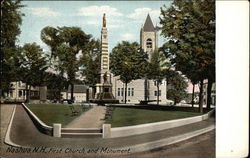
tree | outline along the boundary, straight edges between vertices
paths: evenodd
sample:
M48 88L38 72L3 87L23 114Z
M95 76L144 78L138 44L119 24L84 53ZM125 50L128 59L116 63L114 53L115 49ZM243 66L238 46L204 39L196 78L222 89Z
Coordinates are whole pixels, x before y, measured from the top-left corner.
M20 75L17 72L19 71L20 63L18 63L18 57L20 52L17 46L16 45L17 38L21 31L20 30L20 26L22 22L22 18L23 14L18 10L23 7L20 0L15 1L9 0L3 0L5 1L1 1L1 47L0 58L1 62L0 71L1 80L0 89L0 96L3 95L3 91L8 91L10 87L10 82L14 81L19 79Z
M127 100L127 84L131 82L133 80L145 77L146 71L147 73L148 61L147 63L148 56L140 47L138 43L134 42L132 43L125 41L120 42L117 46L113 48L111 56L111 60L110 64L111 72L116 76L120 76L120 80L124 83L125 83L125 104Z
M176 105L176 103L178 103L183 99L185 98L187 94L186 89L188 86L187 82L186 82L184 77L182 77L180 73L172 70L169 70L168 75L168 84L171 85L172 88L168 90L167 94L167 98L174 101L174 105Z
M83 55L81 59L82 65L82 71L81 69L82 76L86 77L85 78L84 81L86 82L84 83L92 86L100 82L99 79L100 79L99 74L100 76L100 66L101 48L101 44L99 40L92 39L89 43L88 43L83 51Z
M45 79L45 83L48 88L48 99L52 100L56 100L60 101L61 97L61 93L62 89L66 89L67 82L66 78L62 76L59 74L52 73L50 72L46 72L44 77Z
M168 68L168 64L165 55L161 52L157 50L155 50L152 55L151 58L151 60L149 64L148 74L147 77L156 81L157 89L157 105L159 105L159 86L164 78L166 77L166 73L165 75L166 69Z
M43 83L43 75L45 71L47 68L47 60L43 53L43 51L41 47L35 43L31 43L33 44L26 44L23 46L20 61L20 63L22 63L21 67L23 71L22 76L23 74L23 78L22 81L26 83L26 95L28 91L28 93L26 102L27 100L29 103L31 86L41 86ZM28 90L28 86L29 86L29 90Z
M74 82L76 81L77 73L78 72L81 65L79 54L85 47L91 37L92 36L84 33L86 32L82 31L79 27L59 27L55 28L51 27L45 27L41 32L41 37L42 41L48 45L51 49L51 58L54 59L55 67L61 74L62 76L66 74L68 81L69 85L71 85L71 100L74 100L73 96L74 88Z
M168 39L168 42L164 44L164 51L166 54L171 54L172 58L171 61L174 65L176 70L180 71L190 79L195 84L198 80L200 84L200 96L199 101L200 112L204 111L203 110L203 97L202 93L203 89L203 83L204 79L208 79L210 83L214 82L215 74L215 3L213 0L209 1L207 0L197 1L187 1L189 0L182 1L174 0L171 7L167 9L165 5L161 10L161 15L160 22L162 25L162 35ZM210 94L207 95L210 96L212 91L207 90ZM190 77L194 74L194 78Z

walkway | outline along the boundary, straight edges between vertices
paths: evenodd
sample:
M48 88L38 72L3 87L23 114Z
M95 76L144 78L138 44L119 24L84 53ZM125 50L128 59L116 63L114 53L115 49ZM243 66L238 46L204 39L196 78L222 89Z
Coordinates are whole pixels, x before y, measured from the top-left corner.
M39 147L43 146L47 148L61 148L64 152L66 148L75 149L83 149L81 148L90 149L94 149L103 147L116 148L126 148L132 145L140 144L170 137L183 134L195 130L199 130L214 124L214 117L207 120L183 126L152 133L126 137L120 138L112 138L108 139L96 138L91 139L87 138L57 138L42 134L37 129L21 105L17 105L16 111L13 122L11 132L11 139L14 143L22 145L22 146ZM47 153L45 157L86 157L99 157L95 154L70 153L71 154L59 153ZM210 153L209 157L213 157L215 145L213 141L206 142L204 150ZM168 152L172 148L176 148L175 144L171 147L167 146L166 148L162 148L152 155L154 157L161 153L164 149L164 153L168 155L169 154L174 157L175 153L178 153L178 151L174 152L166 153L166 149ZM19 153L19 157L13 153L6 153L5 151L4 156L9 156L13 157L17 156L19 158L21 156L25 157L28 154L20 154ZM146 155L142 153L133 155L129 154L124 154L121 156L136 157L143 157ZM32 153L32 156L36 157L44 157L44 153ZM197 154L201 156L204 151L200 149L195 151L193 157ZM100 157L108 156L106 157L118 156L115 154L105 154ZM214 133L206 139L212 140L214 139ZM192 141L188 140L187 142L192 144ZM193 151L188 150L189 154ZM199 139L195 141L199 143ZM184 143L180 143L182 147ZM187 149L191 149L188 146ZM186 150L182 148L181 150Z
M106 107L104 106L95 106L75 119L64 128L101 128L103 123L105 122L101 119L103 119L105 115Z
M9 123L12 113L13 109L15 105L11 104L7 105L8 104L1 104L0 107L1 121L0 119L1 127L0 125L1 129L0 131L1 133L1 143L3 142L2 139L3 137L4 139L5 133L6 129L7 130Z
M2 156L4 151L6 151L7 147L4 143L4 141L7 129L9 125L10 120L12 115L13 110L15 105L13 104L0 104L0 110L1 118L0 123L1 123L0 125L1 129L0 131L1 135L0 139L1 143L0 148L0 157Z

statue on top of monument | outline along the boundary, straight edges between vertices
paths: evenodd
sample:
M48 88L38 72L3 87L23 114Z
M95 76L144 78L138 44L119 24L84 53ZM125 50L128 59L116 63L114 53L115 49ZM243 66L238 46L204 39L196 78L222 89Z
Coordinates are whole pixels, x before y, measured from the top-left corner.
M103 17L103 27L106 27L106 17L104 12Z

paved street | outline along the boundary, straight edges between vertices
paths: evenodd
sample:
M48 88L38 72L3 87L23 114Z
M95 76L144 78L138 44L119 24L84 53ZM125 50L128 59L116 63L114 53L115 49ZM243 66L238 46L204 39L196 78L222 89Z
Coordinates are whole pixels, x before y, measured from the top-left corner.
M65 151L66 148L75 149L83 149L81 148L89 149L93 149L99 147L104 147L115 148L119 147L123 148L127 146L135 144L139 144L151 141L158 140L169 137L177 135L191 131L195 129L200 129L208 126L214 124L214 119L212 118L208 120L180 127L153 133L127 137L121 138L115 138L107 139L95 138L91 139L83 138L79 139L75 138L56 138L42 134L38 131L23 108L22 106L18 105L17 107L15 116L13 122L13 127L11 130L11 140L16 143L25 146L38 147L55 148L59 148ZM123 157L147 157L145 156L159 157L159 155L168 155L175 156L176 154L180 156L180 153L187 154L192 156L203 155L204 152L214 155L214 135L212 131L212 134L204 137L204 139L197 139L193 141L187 141L185 147L181 142L179 149L174 146L168 146L157 151L153 151L149 152L130 155L131 154L122 154ZM46 153L46 157L96 157L96 156L100 157L121 156L121 154L105 154L101 156L98 154L93 154L72 153ZM7 145L1 144L1 155L8 157L14 157L17 155L10 152L6 154ZM31 155L33 157L44 157L45 153L32 153L30 154L24 153L18 155L18 157L27 157L27 155ZM9 120L6 116L3 121ZM197 148L197 145L201 147ZM169 150L172 149L177 148L174 150Z

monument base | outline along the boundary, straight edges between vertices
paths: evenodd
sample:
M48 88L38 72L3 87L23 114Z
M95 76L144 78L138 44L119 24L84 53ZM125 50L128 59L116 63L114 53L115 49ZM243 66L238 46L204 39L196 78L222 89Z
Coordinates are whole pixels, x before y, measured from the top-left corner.
M98 105L103 105L107 103L112 103L116 104L119 103L119 100L116 100L112 93L111 88L112 88L111 84L105 83L103 84L99 84L95 85L97 86L97 93L95 99L90 99L90 102L100 104Z

